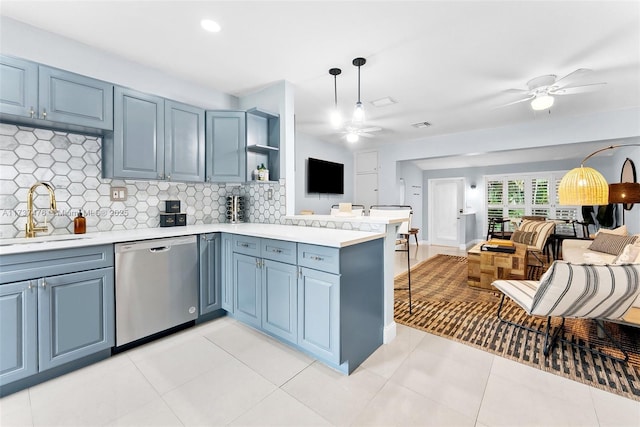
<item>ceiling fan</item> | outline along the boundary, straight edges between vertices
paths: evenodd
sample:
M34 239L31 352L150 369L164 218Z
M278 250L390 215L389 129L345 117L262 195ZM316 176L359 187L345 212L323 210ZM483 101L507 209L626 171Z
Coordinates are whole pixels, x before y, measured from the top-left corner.
M354 143L358 141L360 136L368 138L372 138L375 136L370 132L377 132L383 129L380 127L373 127L361 128L352 125L348 125L341 133L343 134L343 138L346 138L348 142Z
M573 79L583 76L593 71L585 68L580 68L560 78L555 75L545 75L534 78L527 82L528 89L510 89L505 92L510 93L524 94L524 98L502 105L502 107L528 101L531 101L531 107L535 110L548 110L553 104L555 95L568 95L586 92L594 90L598 86L606 84L606 82L602 82L583 84L578 84L572 83Z

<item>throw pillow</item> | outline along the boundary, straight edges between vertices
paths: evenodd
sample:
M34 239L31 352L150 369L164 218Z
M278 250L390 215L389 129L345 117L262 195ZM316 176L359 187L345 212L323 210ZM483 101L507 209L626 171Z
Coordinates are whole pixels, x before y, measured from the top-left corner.
M613 262L613 264L626 264L635 263L638 258L640 254L640 247L633 244L627 244L623 250L616 258Z
M607 253L613 255L619 255L624 249L626 245L634 243L637 237L635 236L623 236L606 233L599 233L591 244L588 249L599 252Z
M601 233L617 235L626 236L628 236L628 232L626 224L621 226L614 229L605 229L601 228L596 235Z
M520 243L529 246L534 244L536 239L537 233L536 231L529 232L517 230L512 233L511 240L516 243Z

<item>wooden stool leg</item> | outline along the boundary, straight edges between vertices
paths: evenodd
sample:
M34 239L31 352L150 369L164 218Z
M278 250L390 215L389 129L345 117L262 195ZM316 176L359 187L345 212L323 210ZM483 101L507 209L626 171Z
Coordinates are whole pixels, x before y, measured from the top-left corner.
M419 246L417 235L417 231L415 234L414 232L414 237L416 242L416 246Z

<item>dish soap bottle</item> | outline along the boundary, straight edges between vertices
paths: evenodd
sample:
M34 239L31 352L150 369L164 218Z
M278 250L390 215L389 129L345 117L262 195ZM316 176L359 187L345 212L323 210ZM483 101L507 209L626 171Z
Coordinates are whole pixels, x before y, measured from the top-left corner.
M82 214L81 209L78 213L77 217L74 218L74 234L84 234L86 231L86 219Z

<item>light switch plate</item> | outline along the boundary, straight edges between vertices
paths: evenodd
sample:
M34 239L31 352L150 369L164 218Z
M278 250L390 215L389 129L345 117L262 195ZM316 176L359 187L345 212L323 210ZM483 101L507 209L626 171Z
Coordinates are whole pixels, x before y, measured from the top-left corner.
M127 197L127 191L126 187L122 187L112 186L110 188L110 200L113 201L126 201Z

